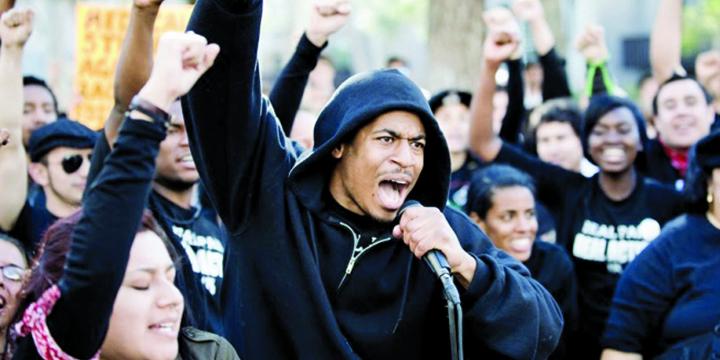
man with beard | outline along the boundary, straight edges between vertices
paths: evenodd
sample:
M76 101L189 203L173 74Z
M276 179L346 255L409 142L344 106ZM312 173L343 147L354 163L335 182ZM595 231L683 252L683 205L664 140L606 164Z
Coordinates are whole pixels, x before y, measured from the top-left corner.
M239 270L243 289L235 320L246 327L242 358L334 359L449 358L451 346L448 336L448 319L441 284L420 258L432 248L444 254L460 290L463 310L464 348L467 357L544 358L553 350L559 338L563 318L556 303L520 263L494 248L485 235L464 215L446 206L450 167L448 147L419 87L395 69L356 75L341 86L319 116L315 129L313 150L299 159L261 91L257 53L263 1L201 0L196 3L188 28L223 48L214 66L182 101L195 160L213 203L232 237L227 261ZM427 206L410 207L394 222L407 198ZM332 10L340 15L349 11L347 1L325 1L341 4Z

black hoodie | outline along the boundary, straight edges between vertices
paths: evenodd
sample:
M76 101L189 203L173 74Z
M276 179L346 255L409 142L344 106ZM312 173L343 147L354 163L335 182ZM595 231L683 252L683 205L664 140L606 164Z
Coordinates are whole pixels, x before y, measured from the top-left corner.
M441 358L450 357L447 318L439 283L421 261L413 257L407 246L391 237L392 226L353 214L336 204L326 188L335 163L330 153L334 146L352 137L356 131L387 111L405 110L416 114L424 124L427 137L424 168L409 198L442 210L464 247L477 260L477 269L470 287L461 293L464 315L465 352L469 359L485 354L521 359L544 358L552 351L561 333L562 317L556 303L519 262L498 251L466 216L445 207L450 170L448 149L420 89L397 71L383 71L359 75L342 85L319 117L315 130L315 149L299 160L266 99L262 98L257 53L262 1L201 0L197 3L188 28L222 47L214 66L203 76L183 102L194 159L214 205L231 234L227 252L227 272L236 272L238 276L226 276L226 286L242 286L242 301L227 312L226 321L242 325L242 358L263 359ZM238 284L227 284L230 278L238 279Z

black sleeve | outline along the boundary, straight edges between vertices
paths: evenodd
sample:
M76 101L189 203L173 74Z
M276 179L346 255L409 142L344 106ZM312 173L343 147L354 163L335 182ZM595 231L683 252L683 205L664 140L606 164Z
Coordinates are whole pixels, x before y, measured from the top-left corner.
M537 188L538 199L556 214L565 210L560 208L565 202L563 199L567 196L572 194L588 180L582 175L542 161L509 144L503 144L501 149L493 163L505 163L515 167L527 173L535 180Z
M554 48L553 48L547 53L539 58L544 74L544 78L542 88L543 101L545 101L557 98L570 97L571 93L569 88L567 76L564 66L565 66L564 60L559 57Z
M499 135L503 141L513 144L519 143L520 139L520 131L522 126L522 122L526 112L524 104L524 85L522 75L522 62L519 60L511 60L506 62L508 67L509 77L507 88L508 96L508 105L506 113L503 119Z
M62 295L54 307L47 320L50 333L63 351L76 358L89 358L96 353L104 341L117 292L122 282L130 251L151 187L159 144L165 138L165 130L161 125L138 120L124 122L115 146L83 201L83 215L74 230L63 276L58 284Z
M100 131L94 148L93 149L91 163L86 182L88 184L92 184L97 178L99 174L103 167L105 160L111 151L106 135L104 131ZM86 186L84 196L86 196L88 191L91 187L90 185Z
M317 64L320 54L327 44L319 48L309 41L305 34L303 34L291 58L282 70L271 91L269 97L276 115L280 121L285 134L289 134L291 130L297 112L300 107L305 88L307 83L310 72L314 69Z

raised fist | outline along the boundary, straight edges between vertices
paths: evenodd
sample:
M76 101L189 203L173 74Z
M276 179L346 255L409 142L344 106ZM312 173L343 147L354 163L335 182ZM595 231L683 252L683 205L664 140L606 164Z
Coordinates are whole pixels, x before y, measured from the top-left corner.
M489 32L504 32L519 36L520 30L519 24L510 10L504 7L495 7L487 10L483 13L483 19L487 27Z
M512 10L516 17L521 20L530 22L536 20L544 18L544 9L542 4L540 0L515 0L512 5Z
M23 47L32 33L34 12L28 9L12 9L2 14L0 18L0 37L3 47Z
M498 64L510 58L517 50L519 46L519 41L517 35L512 33L500 31L498 32L490 32L487 37L484 44L483 55L486 61Z
M155 62L150 78L139 95L159 106L166 109L179 97L187 93L203 73L211 67L220 50L218 44L208 44L204 37L191 32L185 33L169 32L160 36Z
M577 42L576 46L586 60L588 62L595 63L607 60L608 56L608 51L604 36L604 28L597 25L588 25L585 30L580 36Z
M343 27L347 22L351 14L352 8L349 0L315 0L312 6L308 27L306 31L306 35L313 44L319 47L323 46L330 36Z

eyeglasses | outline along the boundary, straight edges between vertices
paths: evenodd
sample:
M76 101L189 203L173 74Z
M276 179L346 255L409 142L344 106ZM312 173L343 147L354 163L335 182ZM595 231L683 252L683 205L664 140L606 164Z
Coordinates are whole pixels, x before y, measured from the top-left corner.
M71 174L77 171L82 165L84 160L83 155L79 154L70 155L66 156L62 159L61 164L63 169L67 174ZM88 163L91 159L91 154L88 154L87 157Z
M2 272L2 276L6 279L13 282L19 282L21 281L26 270L16 265L9 264L9 265L0 266L0 271Z

